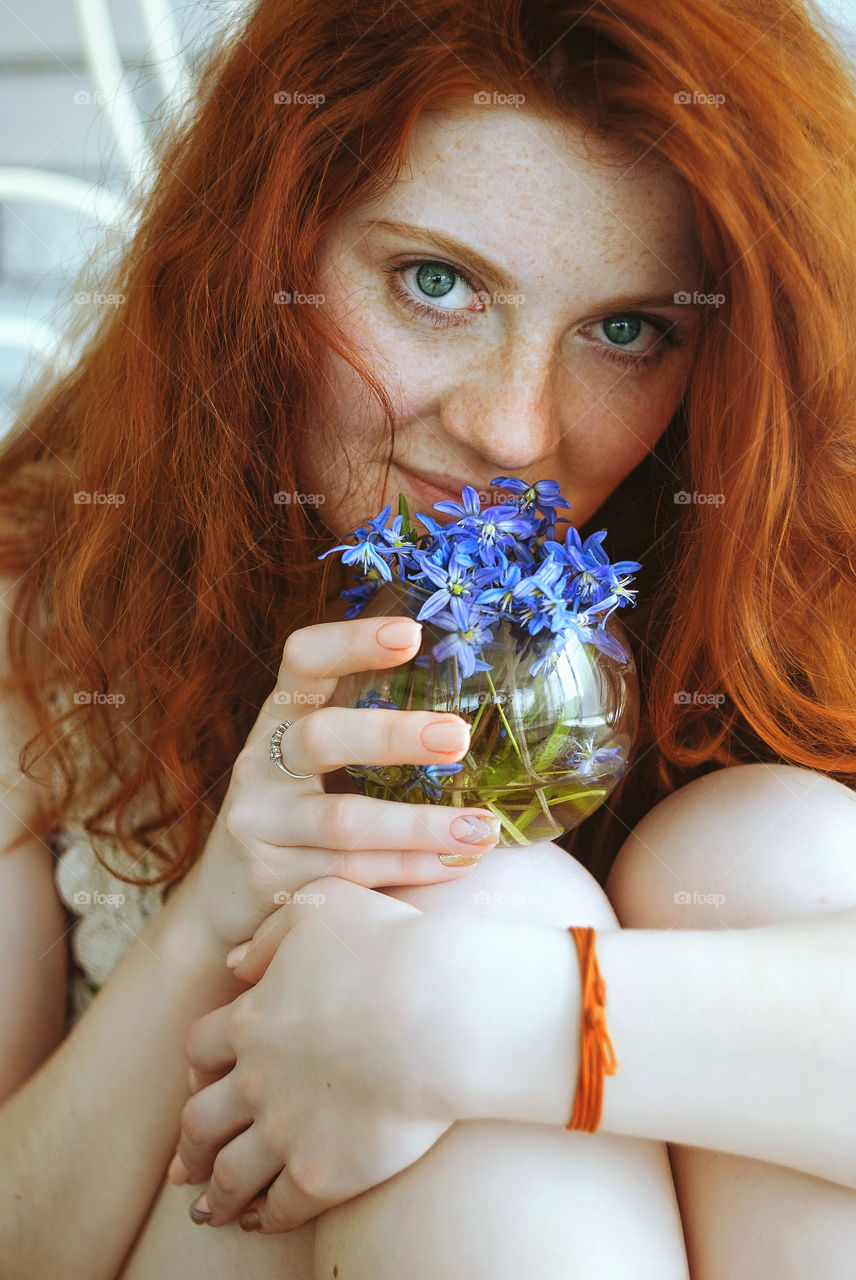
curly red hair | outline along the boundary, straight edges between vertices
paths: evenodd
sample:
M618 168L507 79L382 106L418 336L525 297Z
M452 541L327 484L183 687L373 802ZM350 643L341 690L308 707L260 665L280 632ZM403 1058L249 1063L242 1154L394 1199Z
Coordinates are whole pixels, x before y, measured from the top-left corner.
M19 761L35 777L39 758L51 762L63 786L46 785L41 836L75 807L91 832L115 831L127 849L154 851L159 881L175 881L198 855L227 788L231 766L276 676L287 632L317 619L329 563L316 560L331 538L309 507L274 503L275 492L299 489L309 407L327 346L352 363L395 427L387 394L320 308L276 306L279 290L311 291L319 241L332 219L396 180L419 114L481 91L524 94L527 107L558 113L626 146L628 158L654 150L684 178L692 196L711 291L723 304L707 308L686 397L664 437L582 531L608 527L613 557L641 559L639 609L623 612L642 674L643 716L633 766L598 815L597 872L602 878L630 825L659 798L698 772L746 760L784 760L856 782L856 666L854 659L856 507L856 318L852 256L856 238L856 97L850 69L819 9L791 0L609 0L410 0L406 9L378 0L328 6L309 0L260 0L237 30L212 45L196 69L193 103L161 136L152 187L138 197L135 229L103 288L125 301L107 309L73 364L35 389L0 452L0 492L8 519L0 544L0 571L15 577L8 690L24 699L39 725ZM679 492L723 495L721 504L675 501ZM134 817L134 800L153 788L158 803ZM78 698L65 708L50 699L59 685Z

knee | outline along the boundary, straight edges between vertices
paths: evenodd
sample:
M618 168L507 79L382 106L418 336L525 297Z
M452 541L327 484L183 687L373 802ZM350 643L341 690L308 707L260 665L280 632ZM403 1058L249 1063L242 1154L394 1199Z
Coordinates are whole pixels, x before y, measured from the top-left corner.
M856 905L856 794L825 774L795 766L758 763L728 767L694 780L661 801L637 825L620 849L605 888L623 926L662 928L746 927Z
M402 887L383 891L425 911L490 915L565 927L574 924L604 930L620 927L616 914L605 892L590 873L569 854L550 840L524 848L496 848L488 851L480 862L465 877L432 885Z

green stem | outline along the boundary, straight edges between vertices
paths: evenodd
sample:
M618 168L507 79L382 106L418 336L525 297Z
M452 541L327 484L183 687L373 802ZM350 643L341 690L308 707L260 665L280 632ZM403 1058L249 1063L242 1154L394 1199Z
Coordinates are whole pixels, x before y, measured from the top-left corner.
M506 829L519 844L524 845L529 843L528 839L525 835L497 805L491 801L485 801L485 806L493 812L498 818L502 827Z
M489 672L484 672L485 676L490 686L491 691L494 698L494 704L507 732L509 740L522 764L526 765L526 762L518 746L512 729L505 715Z

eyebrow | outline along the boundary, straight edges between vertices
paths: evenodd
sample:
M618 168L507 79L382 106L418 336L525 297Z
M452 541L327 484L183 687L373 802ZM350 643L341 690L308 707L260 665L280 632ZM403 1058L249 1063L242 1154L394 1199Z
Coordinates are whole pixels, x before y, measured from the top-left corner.
M365 230L376 229L385 231L403 238L420 239L435 246L439 251L451 257L468 261L477 274L495 284L500 291L508 293L517 291L517 282L498 266L486 258L471 246L441 231L404 222L382 219L366 220L358 225ZM618 310L635 306L673 307L685 313L694 309L674 301L677 290L656 296L642 297L638 294L626 292L610 296L599 303L597 308Z

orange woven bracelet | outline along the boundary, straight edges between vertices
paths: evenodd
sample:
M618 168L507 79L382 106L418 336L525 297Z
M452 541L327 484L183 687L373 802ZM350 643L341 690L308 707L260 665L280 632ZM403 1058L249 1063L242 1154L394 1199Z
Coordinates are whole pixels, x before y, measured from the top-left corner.
M580 1063L573 1112L566 1129L595 1132L600 1124L602 1104L604 1074L613 1075L620 1068L605 1023L605 985L600 973L595 952L595 929L590 927L569 927L569 931L575 942L579 959L582 982L582 997Z

